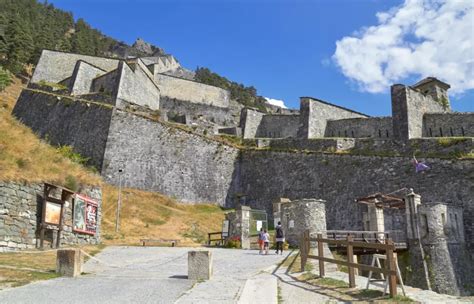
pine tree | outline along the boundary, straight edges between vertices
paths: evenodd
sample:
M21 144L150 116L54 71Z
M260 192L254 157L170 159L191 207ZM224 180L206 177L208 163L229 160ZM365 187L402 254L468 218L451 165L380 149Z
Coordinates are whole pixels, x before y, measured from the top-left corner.
M4 90L12 81L12 77L11 73L7 70L0 66L0 92Z
M6 34L7 39L8 53L7 62L7 66L14 74L21 72L22 68L25 63L28 63L32 55L34 48L34 44L32 36L30 31L26 24L27 23L22 22L18 15L13 18L8 26Z

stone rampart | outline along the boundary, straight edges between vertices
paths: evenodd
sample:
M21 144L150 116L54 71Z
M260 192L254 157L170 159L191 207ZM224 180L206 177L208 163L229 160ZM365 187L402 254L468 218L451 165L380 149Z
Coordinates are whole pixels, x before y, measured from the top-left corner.
M121 62L119 66L120 79L116 96L117 100L117 106L122 108L128 103L132 102L137 105L146 107L152 110L159 110L160 91L157 85L153 81L147 69L139 59L136 63L131 66L125 62Z
M102 106L94 103L78 102L66 96L62 97L28 90L23 90L17 102L13 111L13 115L30 128L43 139L47 139L52 145L69 145L73 146L75 151L86 157L90 158L90 163L100 169L102 165L103 156L105 148L112 111L112 107Z
M96 67L85 62L80 60L81 61L77 61L76 65L69 84L70 86L70 95L76 95L87 94L91 92L92 84L93 80L97 77L102 75L106 73L105 71Z
M391 87L392 108L393 130L394 138L398 140L407 140L413 138L420 138L423 134L423 116L427 113L444 113L450 110L449 108L445 109L441 103L433 99L430 95L426 95L408 86L397 84Z
M116 68L118 69L113 70L102 75L94 79L91 86L91 92L98 92L110 96L112 101L113 105L115 105L121 76L121 68ZM123 67L123 62L119 64Z
M350 118L359 118L368 117L367 115L360 113L338 106L316 99L309 97L302 97L300 104L300 128L297 135L301 138L310 138L325 137L327 121L330 120Z
M363 138L392 138L393 134L392 121L391 117L372 117L368 118L353 118L333 120L329 120L328 119L324 137L340 137Z
M424 114L423 119L423 137L474 137L474 113L458 113L455 112L451 113L428 113Z
M8 251L34 248L39 245L39 224L41 220L43 188L43 184L27 184L12 182L0 182L0 251ZM67 202L65 206L64 223L63 230L61 233L61 245L84 244L96 244L100 242L100 232L101 208L102 196L100 188L88 187L84 187L80 192L93 199L99 203L98 214L98 233L95 235L84 234L73 232L72 227L72 202ZM52 231L48 230L45 238L50 244L53 239Z
M241 110L241 114L240 127L242 128L243 132L243 138L246 139L251 139L256 137L259 125L260 125L263 118L265 114L259 111L252 109L248 108L244 108Z
M111 122L104 159L102 174L107 181L117 185L119 181L118 170L123 169L123 186L156 191L174 197L183 202L208 202L217 203L223 206L232 206L233 203L231 193L235 193L236 184L239 180L237 163L239 150L195 134L123 111L117 110L114 114Z
M229 105L230 95L229 91L216 87L207 85L193 81L162 74L158 73L154 73L155 81L158 85L161 91L161 95L169 98L187 101L195 103L205 104L217 107L227 108Z
M197 122L199 123L201 119L213 122L221 126L231 126L235 124L236 118L232 116L234 113L227 108L217 107L205 104L194 103L187 101L173 99L162 96L160 100L160 112L163 117L181 115L186 115L190 123Z
M43 50L39 61L35 69L35 72L31 80L32 83L43 81L54 83L58 83L66 78L70 77L73 73L77 61L82 60L103 70L110 71L117 68L120 60L115 59L98 57L76 54L60 52L57 51Z
M256 136L254 137L261 138L289 138L287 137L296 138L298 130L300 121L299 115L289 115L276 114L272 115L264 115L257 129Z

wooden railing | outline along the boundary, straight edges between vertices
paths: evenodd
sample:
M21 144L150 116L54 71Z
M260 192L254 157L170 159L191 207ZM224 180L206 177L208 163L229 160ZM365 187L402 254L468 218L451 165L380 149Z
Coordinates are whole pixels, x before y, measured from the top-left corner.
M222 237L222 232L210 232L212 233L208 233L208 239L207 244L210 246L212 242L219 242L222 244L224 240L223 235ZM217 235L220 237L218 238L212 238L213 235Z
M306 230L303 234L300 241L301 271L304 271L308 259L315 259L319 261L319 269L320 277L324 277L325 273L324 262L332 263L349 267L348 268L349 276L349 286L352 288L356 287L355 280L355 268L371 271L377 273L382 273L388 276L389 289L391 298L397 295L397 276L394 253L395 247L392 240L388 238L384 240L385 244L377 243L355 242L351 234L347 235L345 240L338 240L323 238L323 234L318 234L316 238L310 237L309 230ZM363 264L354 263L353 257L353 251L354 247L374 249L385 251L387 262L384 269ZM347 246L347 261L343 261L324 257L324 243L329 244L334 244L343 246ZM310 254L311 242L317 242L317 247L318 255L314 255Z

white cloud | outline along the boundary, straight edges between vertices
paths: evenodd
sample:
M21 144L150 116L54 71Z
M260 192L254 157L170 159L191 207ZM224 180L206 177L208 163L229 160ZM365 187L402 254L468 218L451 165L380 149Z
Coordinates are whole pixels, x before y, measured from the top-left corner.
M358 83L363 91L374 93L382 92L388 89L390 85L411 76L422 78L429 76L434 76L450 84L452 93L461 93L474 87L474 2L467 0L406 0L403 5L376 14L378 21L377 25L360 29L352 36L347 36L336 42L336 50L332 58L340 68L345 76Z
M283 100L274 99L266 97L264 97L269 104L283 108L287 109L286 105L285 105Z

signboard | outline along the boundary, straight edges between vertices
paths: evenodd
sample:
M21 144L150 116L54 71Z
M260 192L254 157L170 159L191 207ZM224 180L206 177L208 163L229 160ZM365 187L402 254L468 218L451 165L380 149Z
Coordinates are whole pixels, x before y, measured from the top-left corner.
M289 228L294 228L294 220L290 220L289 223Z
M261 231L259 230L261 229L263 225L263 221L256 221L256 227L257 231Z
M59 226L60 222L61 214L61 205L56 203L46 201L44 221L48 224L55 225Z
M229 235L229 220L223 220L222 225L222 237L228 237Z
M77 232L89 234L95 234L97 230L98 203L94 201L87 197L76 194L74 199L73 218L73 230Z

